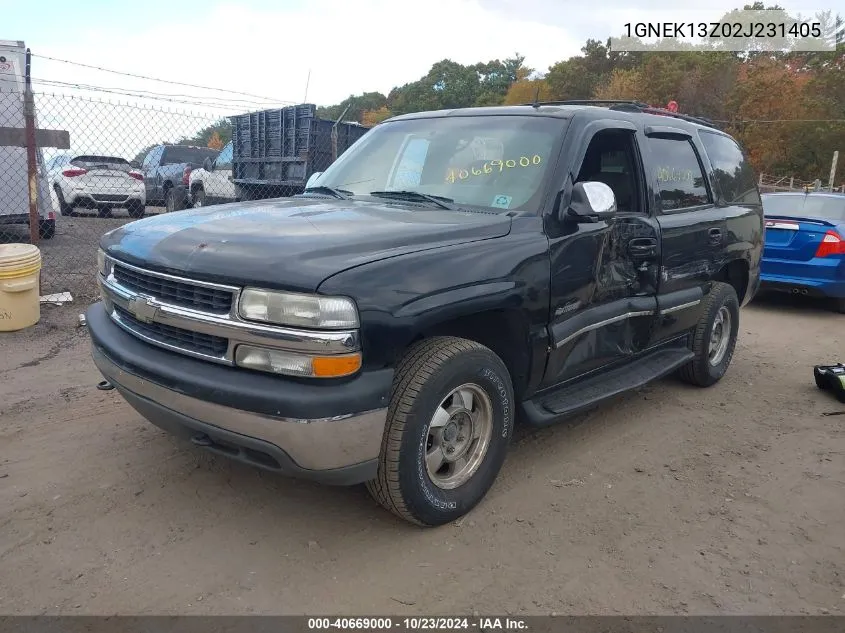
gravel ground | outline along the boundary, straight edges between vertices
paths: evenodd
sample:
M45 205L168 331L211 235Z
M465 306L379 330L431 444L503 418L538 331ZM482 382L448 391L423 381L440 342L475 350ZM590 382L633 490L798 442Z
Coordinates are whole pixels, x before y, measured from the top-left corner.
M131 221L125 209L113 209L111 218L99 218L96 212L79 208L77 217L58 216L55 238L40 241L39 245L42 255L41 287L43 294L71 292L72 296L81 300L92 300L96 298L97 290L91 273L96 269L96 250L100 237L107 232ZM29 228L24 225L3 226L0 232L0 244L14 242L29 242ZM146 215L155 215L165 210L157 207L147 207Z
M845 407L813 386L811 365L843 359L845 318L813 305L758 300L743 311L739 346L728 374L717 386L701 391L668 379L551 429L518 433L502 474L484 502L462 521L437 529L415 529L376 507L361 487L343 489L287 480L206 454L161 432L134 413L116 393L93 388L100 377L89 359L87 331L74 325L83 305L44 308L42 321L28 331L0 336L0 613L15 614L432 613L589 614L845 614L845 416L824 416Z

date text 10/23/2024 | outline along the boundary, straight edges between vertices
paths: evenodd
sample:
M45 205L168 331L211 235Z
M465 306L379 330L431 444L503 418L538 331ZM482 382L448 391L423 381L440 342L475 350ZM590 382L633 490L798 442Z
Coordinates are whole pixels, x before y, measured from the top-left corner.
M524 619L507 617L433 617L418 616L414 617L326 617L308 618L308 630L338 630L383 631L391 630L406 631L444 631L451 630L484 632L489 631L507 630L516 631L527 631L529 627Z

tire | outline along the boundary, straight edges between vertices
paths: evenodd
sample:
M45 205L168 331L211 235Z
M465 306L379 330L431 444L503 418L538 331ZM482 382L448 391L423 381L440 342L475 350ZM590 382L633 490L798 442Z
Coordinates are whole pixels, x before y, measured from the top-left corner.
M400 362L394 379L386 426L380 453L377 477L366 484L370 493L385 509L414 524L430 527L443 525L466 514L482 500L494 482L505 459L514 424L515 406L510 375L504 363L489 349L473 341L451 337L434 337L413 345ZM451 396L459 387L461 394L471 394L473 418L466 417L467 409L456 406L462 395ZM440 470L430 474L426 458L426 451L446 459ZM461 470L458 454L476 467ZM438 410L442 413L435 417L443 424L436 429L429 428ZM446 406L457 410L449 416ZM474 440L474 430L481 436Z
M127 212L130 218L137 219L143 218L145 214L145 205L138 200L131 200L127 205Z
M54 187L56 193L59 204L59 211L62 216L71 217L75 216L76 214L73 206L68 204L65 200L59 186Z
M193 197L193 208L201 208L206 206L206 195L203 187L198 187L195 191Z
M55 235L56 224L55 220L40 220L39 227L39 235L40 239L48 240L53 238Z
M165 204L166 212L170 213L171 212L180 211L185 209L185 202L184 197L178 195L178 190L174 187L169 187L165 193Z
M705 300L704 312L694 331L693 350L695 357L686 365L679 370L679 376L684 382L701 387L708 387L719 381L725 374L734 354L739 324L739 304L735 290L730 284L715 282ZM717 339L725 346L716 345L715 354L711 354L711 342ZM726 335L726 340L715 331L716 327ZM729 323L724 322L729 317Z
M833 306L835 311L842 314L845 314L845 298L838 298L834 300Z
M108 218L112 216L112 211L111 207L105 206L98 206L97 209L98 217L103 218Z

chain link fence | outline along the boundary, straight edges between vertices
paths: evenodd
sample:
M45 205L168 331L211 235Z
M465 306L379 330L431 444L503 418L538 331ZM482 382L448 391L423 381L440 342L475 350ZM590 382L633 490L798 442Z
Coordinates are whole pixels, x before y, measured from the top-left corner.
M312 174L323 170L368 129L355 123L329 121L317 118L315 105L307 104L222 116L67 95L34 94L37 130L67 131L70 147L65 150L47 146L37 141L35 179L28 172L27 148L7 143L0 147L0 243L37 242L42 253L41 294L70 292L75 301L87 302L97 298L95 276L97 244L104 233L140 218L218 204L291 195L301 192ZM23 94L0 90L0 128L17 128L24 139ZM35 180L38 220L30 222L30 180Z

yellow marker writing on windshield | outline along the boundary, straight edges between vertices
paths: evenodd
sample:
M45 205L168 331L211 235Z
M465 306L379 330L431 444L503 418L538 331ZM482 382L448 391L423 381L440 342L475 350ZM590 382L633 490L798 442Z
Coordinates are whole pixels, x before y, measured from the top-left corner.
M492 160L485 163L480 167L463 168L459 169L453 168L449 168L446 179L447 182L453 183L466 180L470 178L502 171L516 167L525 168L532 166L539 166L542 162L542 157L536 154L530 157L526 156L522 156L517 159L496 160Z

